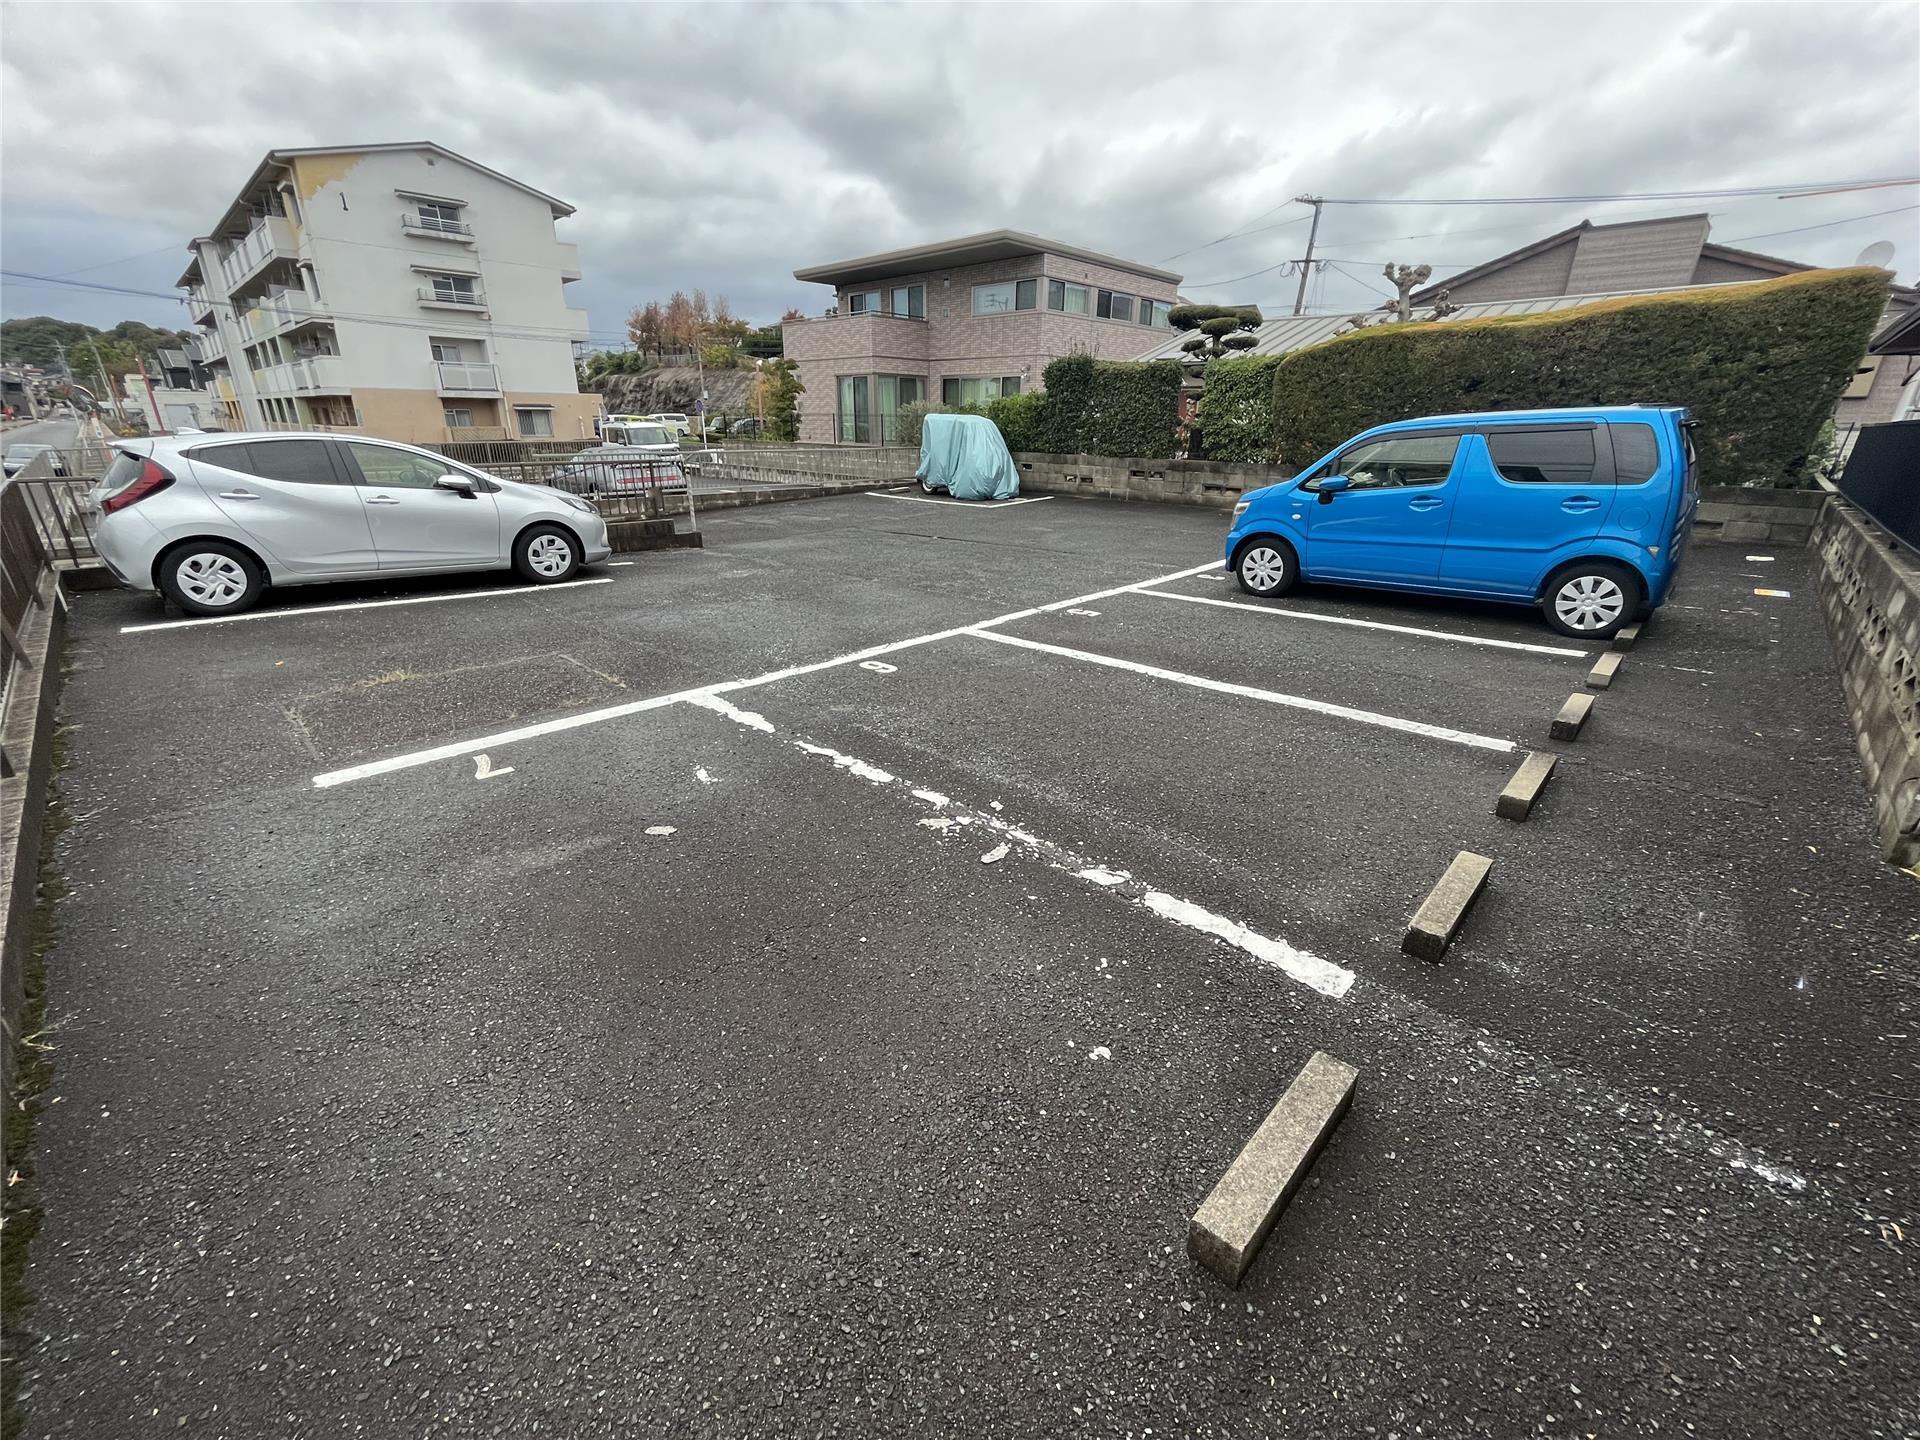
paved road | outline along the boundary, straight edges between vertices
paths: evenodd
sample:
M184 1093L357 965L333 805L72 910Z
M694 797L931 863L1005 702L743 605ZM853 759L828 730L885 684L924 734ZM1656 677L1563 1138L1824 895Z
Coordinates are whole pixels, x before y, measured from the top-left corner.
M63 450L74 446L77 424L73 419L64 417L38 421L8 428L0 437L0 448L17 444L47 444Z
M507 579L278 594L271 619L163 629L157 603L119 593L76 596L60 937L50 968L57 1075L35 1142L47 1214L28 1273L42 1342L24 1362L26 1435L370 1435L1903 1435L1915 1429L1914 890L1880 862L1805 554L1706 547L1575 745L1547 747L1546 722L1591 662L1522 613L1318 589L1260 604L1204 573L1128 589L1215 557L1219 516L1061 499L992 511L859 495L712 516L706 550L645 555L572 588L523 594ZM1355 1106L1239 1292L1224 1291L1183 1256L1186 1217L1314 1048L1362 1068ZM1397 954L1403 921L1458 848L1494 856L1493 887L1442 966ZM1518 757L1458 737L1560 750L1562 768L1525 827L1490 813ZM1288 947L1265 956L1179 921L1210 913ZM1301 954L1352 975L1341 996L1300 982ZM292 614L310 604L450 594L463 599ZM739 678L712 706L648 701Z

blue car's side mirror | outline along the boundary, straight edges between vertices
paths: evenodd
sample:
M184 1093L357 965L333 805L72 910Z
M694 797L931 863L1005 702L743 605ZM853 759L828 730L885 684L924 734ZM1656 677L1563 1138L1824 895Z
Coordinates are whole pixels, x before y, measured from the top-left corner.
M1351 488L1351 479L1344 475L1330 475L1314 483L1321 504L1331 503L1332 497L1336 494Z

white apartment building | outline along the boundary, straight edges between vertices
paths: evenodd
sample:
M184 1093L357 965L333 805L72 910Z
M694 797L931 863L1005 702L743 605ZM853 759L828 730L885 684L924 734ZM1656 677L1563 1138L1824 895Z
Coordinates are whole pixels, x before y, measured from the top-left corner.
M590 437L600 398L578 392L573 343L587 338L587 313L567 306L565 284L580 278L577 246L557 239L554 222L575 212L570 205L435 144L417 143L270 151L210 232L189 243L193 258L181 277L224 422L232 428L340 429L411 442L556 436Z

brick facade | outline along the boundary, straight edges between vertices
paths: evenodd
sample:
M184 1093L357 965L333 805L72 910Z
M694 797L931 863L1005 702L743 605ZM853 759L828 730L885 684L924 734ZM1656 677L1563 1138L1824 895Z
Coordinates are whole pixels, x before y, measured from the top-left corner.
M878 413L878 376L914 376L928 401L939 401L944 379L1017 376L1023 392L1041 389L1045 364L1080 349L1102 359L1136 359L1166 339L1165 328L1046 310L1049 278L1134 297L1136 315L1142 297L1167 307L1177 302L1175 283L1062 255L1041 252L992 262L905 273L882 280L841 287L834 297L839 314L787 322L783 327L785 355L795 362L804 390L799 401L802 442L835 443L839 377L867 376L870 411ZM974 285L1021 279L1036 280L1036 309L980 316L971 313ZM893 288L917 284L925 287L925 319L848 313L848 294L878 290L885 306ZM880 439L877 417L870 433Z

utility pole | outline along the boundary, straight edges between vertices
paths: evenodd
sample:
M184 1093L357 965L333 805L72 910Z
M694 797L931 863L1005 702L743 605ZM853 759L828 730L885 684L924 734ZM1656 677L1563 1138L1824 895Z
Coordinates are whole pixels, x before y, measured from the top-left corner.
M1295 196L1295 203L1312 205L1313 215L1304 258L1298 262L1300 266L1300 279L1292 312L1296 317L1302 313L1306 288L1311 270L1314 247L1324 199L1309 195Z
M110 384L97 343L89 341L96 364L97 373L102 385L102 406L112 406L112 416L118 418L119 407L112 394Z

